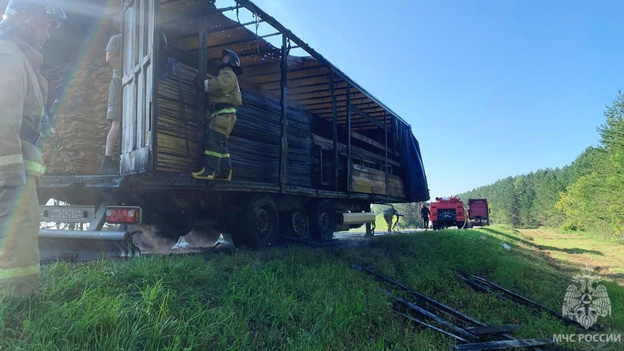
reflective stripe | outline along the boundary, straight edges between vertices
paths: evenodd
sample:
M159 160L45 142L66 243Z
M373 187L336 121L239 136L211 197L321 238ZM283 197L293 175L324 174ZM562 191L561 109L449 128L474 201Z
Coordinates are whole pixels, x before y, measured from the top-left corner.
M225 154L222 154L215 152L207 150L205 150L204 153L206 155L212 156L220 158L230 158L230 154L229 153Z
M5 279L18 278L41 273L40 272L40 265L36 263L36 265L18 268L0 269L0 279Z
M233 114L237 112L237 109L235 108L224 108L226 109L222 109L218 111L217 110L217 114Z
M0 166L5 166L17 164L21 164L23 163L23 159L21 154L13 154L15 155L1 156L0 159Z
M42 165L36 162L35 162L28 160L24 161L24 167L26 171L32 173L36 175L42 175L44 174L46 170L45 166Z

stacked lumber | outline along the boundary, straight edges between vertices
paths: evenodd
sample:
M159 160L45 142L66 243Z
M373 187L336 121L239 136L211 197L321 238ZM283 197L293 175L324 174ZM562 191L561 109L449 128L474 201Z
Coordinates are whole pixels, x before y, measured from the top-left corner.
M61 138L77 174L96 174L100 164L110 124L105 118L107 106L108 88L111 73L109 68L102 60L56 67L48 71L46 75L50 82L50 95L62 97L57 113L56 131ZM201 136L200 122L197 110L197 92L192 83L197 71L192 67L180 63L161 78L158 86L157 169L162 171L189 172L197 168ZM238 120L229 141L229 146L234 172L234 180L277 184L279 180L280 143L281 133L281 107L280 102L257 95L243 92L243 106L238 109ZM332 188L335 181L333 177L332 154L333 144L331 140L312 133L311 128L318 118L305 111L288 108L288 185L304 187L320 187L320 167L323 171L323 182ZM358 193L386 194L385 172L354 164L352 188ZM51 140L43 144L45 162L49 172L69 172L69 166L63 159L61 153L54 148ZM384 162L385 158L378 154L353 146L352 151L354 158L374 163ZM388 195L404 198L403 183L399 176L389 175ZM346 145L339 143L338 149L340 155L339 176L346 179ZM397 161L389 160L392 166L399 167ZM320 148L325 150L321 165ZM346 188L346 184L341 184L340 188Z
M158 117L157 138L158 142L157 159L157 169L165 171L188 172L195 169L197 163L198 149L198 140L200 140L199 125L199 120L197 112L196 90L192 83L197 71L191 67L179 63L161 79L158 88Z
M386 194L385 175L383 171L372 168L354 164L352 168L352 177L353 175L352 187L353 191L374 194ZM313 143L324 150L322 163L323 175L323 179L327 181L327 177L332 177L333 167L332 153L333 147L333 141L315 134L313 136ZM352 146L352 155L353 159L360 160L381 165L385 164L385 157L359 147ZM389 174L388 179L388 195L403 198L405 197L403 180L395 175ZM338 142L337 146L339 155L339 177L346 177L346 165L347 145ZM388 164L394 169L400 169L400 164L394 160L389 159ZM319 158L320 153L316 153L315 158ZM317 169L319 166L319 161L317 161Z
M353 191L358 192L374 194L386 194L386 185L385 172L371 168L359 165L353 165L352 177L353 175L352 187ZM395 197L405 197L403 182L399 176L388 174L388 195Z
M97 173L104 151L107 134L110 128L110 122L106 120L108 92L111 70L103 60L79 63L74 63L55 67L45 72L49 82L49 91L50 100L57 98L61 102L56 113L55 126L57 134L60 138L77 174L93 174ZM68 172L71 168L63 159L61 154L53 145L53 140L48 140L41 145L48 173Z
M158 145L157 162L159 170L182 172L188 172L198 164L198 144L200 140L199 121L197 114L197 95L192 83L197 71L194 68L178 63L178 68L159 82L158 97ZM243 93L243 106L238 108L237 121L228 144L234 170L233 178L238 181L250 181L276 184L279 179L280 142L281 134L281 108L279 102L249 93ZM310 130L310 114L290 108L288 112L288 185L311 187L311 171L312 136ZM182 91L182 101L179 93L180 87ZM178 82L178 71L181 77Z

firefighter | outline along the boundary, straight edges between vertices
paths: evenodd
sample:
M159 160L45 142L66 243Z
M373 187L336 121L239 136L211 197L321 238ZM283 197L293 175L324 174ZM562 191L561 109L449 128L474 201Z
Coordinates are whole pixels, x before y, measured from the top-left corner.
M122 39L121 33L112 36L109 41L105 50L106 54L105 58L108 65L112 66L112 77L109 86L109 91L107 112L106 119L111 121L111 127L107 136L105 150L105 156L99 171L102 174L116 174L118 171L118 165L113 159L113 153L116 145L118 144L121 131L122 99L122 82L121 61ZM121 32L122 19L122 12L114 14L113 20L113 24L117 31Z
M423 224L423 228L426 229L428 228L429 224L429 216L430 212L428 207L423 203L421 206L420 213Z
M383 211L384 220L386 221L388 230L387 229L388 234L392 232L392 225L394 217L395 216L397 216L397 221L395 222L398 222L400 216L401 216L395 208L392 205Z
M209 96L210 105L209 126L205 133L205 140L203 160L203 167L200 171L191 173L194 179L231 181L232 169L227 143L237 119L236 108L242 105L242 98L237 77L243 73L238 55L233 50L223 50L222 55L220 69L217 77L210 79L195 79L199 89L204 90Z
M39 251L38 247L39 213L36 181L45 171L40 149L37 147L47 94L47 82L40 73L43 62L42 47L50 36L51 29L59 26L66 16L63 10L55 0L11 0L7 5L0 28L0 115L2 126L0 130L0 291L4 294L29 295L38 291L39 271Z

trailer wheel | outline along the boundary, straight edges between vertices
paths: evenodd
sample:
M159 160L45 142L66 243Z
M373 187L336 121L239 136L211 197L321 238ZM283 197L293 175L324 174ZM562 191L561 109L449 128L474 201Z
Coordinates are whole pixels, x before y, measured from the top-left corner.
M293 237L300 239L308 239L310 235L310 225L308 217L304 209L302 208L297 208L284 212L281 216L283 223L283 228L285 228L287 235Z
M325 200L318 203L312 210L310 216L310 226L312 231L312 235L317 239L321 241L327 241L332 239L336 226L336 221L335 214L332 203L327 200Z
M244 210L242 216L242 222L238 231L233 236L236 245L241 244L250 248L259 248L272 245L278 233L279 227L279 217L277 208L273 200L268 196L255 196Z
M432 228L433 230L437 230L439 229L437 223L437 221L432 221Z

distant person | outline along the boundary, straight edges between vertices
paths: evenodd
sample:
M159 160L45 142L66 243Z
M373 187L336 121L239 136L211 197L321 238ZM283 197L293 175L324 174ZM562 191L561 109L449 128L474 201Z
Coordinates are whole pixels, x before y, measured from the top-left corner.
M429 227L429 217L430 211L428 207L423 203L424 204L421 204L420 214L423 224L423 228L426 229Z
M386 232L391 233L393 228L392 226L393 220L396 215L397 219L395 225L397 224L400 216L401 216L395 208L391 205L386 209L385 209L383 213L384 219L386 221L388 229Z
M116 13L113 18L113 24L116 30L120 32L114 35L110 38L106 48L106 63L112 67L112 77L109 86L108 103L106 119L111 121L111 127L107 136L105 150L105 156L99 171L103 174L117 174L119 166L114 160L114 150L119 141L121 130L122 104L122 73L121 69L122 49L122 36L121 32L122 26L122 13Z

